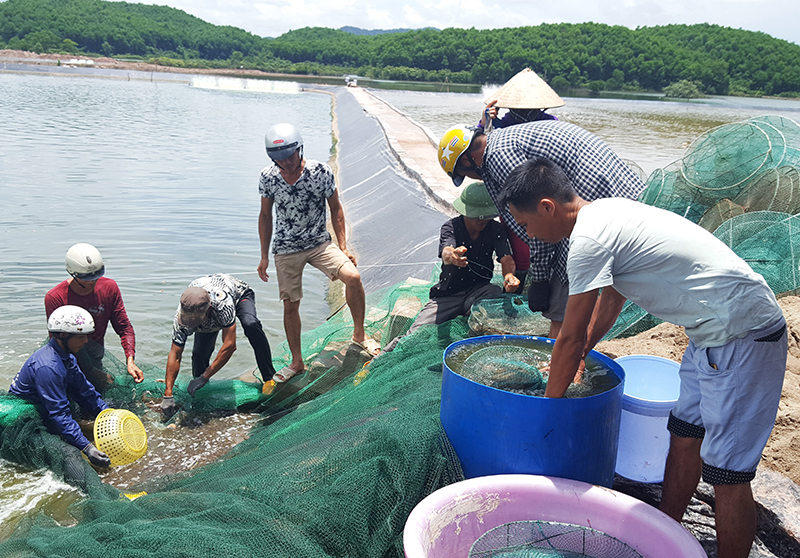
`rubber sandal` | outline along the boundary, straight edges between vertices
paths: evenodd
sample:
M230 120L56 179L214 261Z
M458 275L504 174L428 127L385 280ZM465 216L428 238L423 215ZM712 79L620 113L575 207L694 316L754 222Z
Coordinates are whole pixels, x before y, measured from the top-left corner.
M306 370L299 371L292 369L288 366L282 367L282 369L275 373L272 379L275 383L283 383L289 380L295 376L299 374L303 374Z
M376 356L381 352L381 347L379 343L375 340L369 337L365 337L364 341L360 342L351 339L352 343L358 346L372 357Z

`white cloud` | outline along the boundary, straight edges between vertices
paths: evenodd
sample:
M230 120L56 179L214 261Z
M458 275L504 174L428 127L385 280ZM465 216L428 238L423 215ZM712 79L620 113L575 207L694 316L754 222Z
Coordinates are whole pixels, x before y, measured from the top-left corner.
M409 29L421 28L430 26L429 19L412 6L407 4L403 5L403 20L407 25L403 28L411 28Z
M709 23L767 33L800 45L800 2L796 0L507 0L409 0L403 2L384 0L258 0L251 4L243 0L148 0L160 4L175 7L215 24L237 26L260 36L278 36L292 29L317 26L335 28L348 25L370 29L435 27L440 28L453 27L486 29L562 22L569 23L594 22L631 27L675 24Z

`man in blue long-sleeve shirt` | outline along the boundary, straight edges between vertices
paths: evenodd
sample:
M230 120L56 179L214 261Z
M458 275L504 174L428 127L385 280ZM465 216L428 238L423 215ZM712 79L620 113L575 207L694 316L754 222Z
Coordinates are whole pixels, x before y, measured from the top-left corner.
M55 310L48 319L48 330L54 335L47 344L30 356L12 382L9 392L35 404L49 430L61 436L64 441L80 449L95 466L106 467L111 464L108 456L96 448L82 433L80 427L71 414L68 395L85 411L94 415L109 407L78 367L74 354L86 344L88 337L94 330L93 318L85 309L67 304Z

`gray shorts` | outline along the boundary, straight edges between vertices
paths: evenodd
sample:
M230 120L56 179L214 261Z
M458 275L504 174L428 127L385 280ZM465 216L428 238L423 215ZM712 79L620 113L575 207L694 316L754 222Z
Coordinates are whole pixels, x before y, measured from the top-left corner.
M558 278L556 273L553 273L549 282L551 290L550 305L548 311L542 313L543 317L555 322L563 322L564 320L567 303L569 296L569 286L568 282L564 283Z
M704 480L710 484L737 484L751 481L773 427L780 400L787 359L787 338L785 322L782 317L779 322L718 347L698 349L691 340L683 357L680 370L681 381L679 398L670 416L668 428L675 436L702 438L701 453Z

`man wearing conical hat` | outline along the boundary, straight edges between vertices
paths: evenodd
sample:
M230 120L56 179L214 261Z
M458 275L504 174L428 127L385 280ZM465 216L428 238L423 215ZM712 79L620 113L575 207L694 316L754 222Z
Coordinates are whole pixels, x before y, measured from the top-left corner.
M542 120L558 120L555 116L548 114L544 110L563 106L565 102L545 81L529 68L526 68L513 77L497 91L485 100L486 107L480 121L477 126L487 133L493 129L497 129L527 122L532 122ZM498 108L504 108L509 110L502 118L498 118Z
M442 225L440 232L439 257L443 260L439 282L430 289L430 299L422 309L407 334L411 333L424 325L441 324L456 317L469 315L472 305L478 300L495 297L502 294L501 288L491 283L494 271L493 253L501 265L504 280L503 287L506 292L513 292L520 284L515 274L514 261L504 227L495 220L499 212L482 182L475 182L464 188L459 198L453 202L453 207L461 214ZM391 352L401 339L397 337L385 347L384 353Z
M486 105L477 128L488 134L493 130L530 122L559 119L545 111L550 108L557 108L565 105L565 101L541 78L529 68L524 68L485 100ZM530 264L530 250L527 244L527 237L520 238L506 223L501 215L500 221L504 226L511 245L516 268L515 274L522 282L515 293L522 294ZM508 109L505 115L498 117L498 108Z
M460 186L465 177L483 180L490 195L498 208L504 191L506 178L517 166L534 157L549 159L564 171L581 197L589 202L600 198L621 197L636 199L645 186L641 178L600 139L588 131L570 123L549 120L521 124L493 131L488 135L476 128L467 126L456 126L445 132L439 144L438 155L440 164L456 186ZM504 222L522 239L527 239L530 248L531 264L528 274L531 283L528 289L529 308L551 320L550 337L556 338L564 318L569 289L566 267L568 248L567 238L552 246L529 237L506 209L501 207L500 212Z

